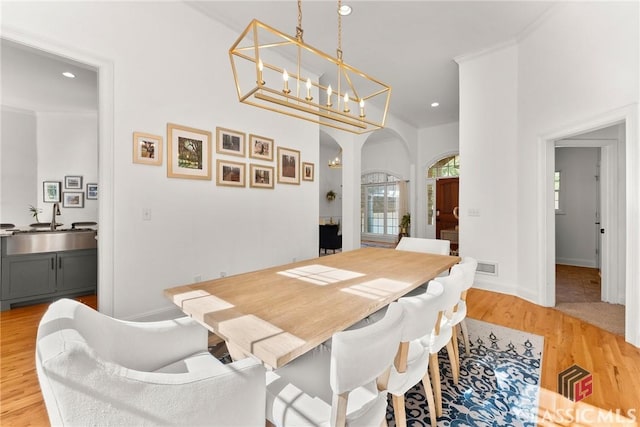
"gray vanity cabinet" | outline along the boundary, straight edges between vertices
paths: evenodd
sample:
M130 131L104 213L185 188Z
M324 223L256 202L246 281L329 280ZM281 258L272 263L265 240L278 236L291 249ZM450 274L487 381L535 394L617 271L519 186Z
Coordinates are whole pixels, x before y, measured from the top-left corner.
M1 310L7 310L15 303L52 299L56 297L71 296L96 292L97 286L97 249L85 249L68 251L43 253L2 256L1 280Z

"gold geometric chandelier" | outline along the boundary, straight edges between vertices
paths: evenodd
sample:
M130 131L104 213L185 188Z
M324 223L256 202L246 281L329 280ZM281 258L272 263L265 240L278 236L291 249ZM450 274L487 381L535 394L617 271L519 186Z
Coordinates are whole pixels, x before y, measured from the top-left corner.
M255 19L250 23L230 49L229 53L237 91L240 102L345 131L361 134L384 128L392 88L342 61L341 38L341 16L338 12L338 43L337 56L333 57L305 43L303 39L301 0L298 0L298 24L295 38L283 33ZM309 70L326 68L327 60L336 70L335 74L326 72L320 79ZM342 3L338 0L338 11Z

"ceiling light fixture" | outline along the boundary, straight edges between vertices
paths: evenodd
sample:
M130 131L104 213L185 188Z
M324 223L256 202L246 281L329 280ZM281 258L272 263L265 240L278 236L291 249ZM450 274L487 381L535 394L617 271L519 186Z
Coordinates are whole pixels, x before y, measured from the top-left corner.
M342 154L342 149L340 149L338 154L335 159L330 160L328 163L329 168L341 168L342 166L341 156Z
M75 74L72 73L67 71L68 72L63 72L62 75L68 78L72 79L76 77Z
M431 104L431 108L432 107L434 108L439 106L440 105L439 102L434 102Z
M305 43L303 39L301 0L298 0L298 23L295 37L289 36L255 19L247 27L232 46L229 52L236 88L240 102L334 128L358 134L370 132L384 127L390 99L391 87L371 77L365 73L343 62L341 46L341 15L338 13L338 43L337 56L333 57ZM324 73L322 83L312 75L309 70L318 69L318 62L328 63L336 67L336 74ZM342 6L338 0L338 11Z
M338 13L342 16L347 16L351 14L352 13L352 9L351 6L347 5L341 5L338 10Z

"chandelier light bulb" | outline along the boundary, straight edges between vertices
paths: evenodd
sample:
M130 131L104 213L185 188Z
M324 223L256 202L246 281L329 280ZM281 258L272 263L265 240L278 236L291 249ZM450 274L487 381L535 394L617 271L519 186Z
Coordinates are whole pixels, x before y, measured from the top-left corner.
M348 93L345 92L344 97L344 107L343 111L346 113L350 112L350 110L348 104L349 98Z
M361 99L359 103L360 111L360 117L363 118L365 117L364 107L364 103L365 104L363 99Z
M283 76L284 86L283 91L285 94L289 94L291 92L288 85L289 76L286 70L286 68L283 72Z
M264 66L262 60L259 60L258 65L258 71L259 69L258 76L258 84L260 85L264 85L265 83L263 79L263 70Z
M310 78L308 78L306 82L307 94L305 98L307 101L311 101L313 98L311 94L311 90L312 84Z
M330 84L327 89L327 101L326 105L329 107L333 106L332 105L331 100L332 92L332 88Z

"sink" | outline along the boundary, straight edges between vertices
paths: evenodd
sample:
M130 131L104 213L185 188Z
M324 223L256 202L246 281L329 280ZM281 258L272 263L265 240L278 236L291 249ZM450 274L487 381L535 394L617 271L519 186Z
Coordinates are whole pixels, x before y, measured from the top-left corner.
M55 231L47 230L32 230L16 232L11 236L6 237L6 255L18 255L36 253L86 249L90 249L97 248L96 236L97 232L93 230L68 229Z
M38 229L42 229L47 230L45 229L50 229L50 225L51 223L49 222L45 223L39 222L37 223L33 223L29 225L31 228ZM63 225L62 223L56 223L56 227L59 227Z

